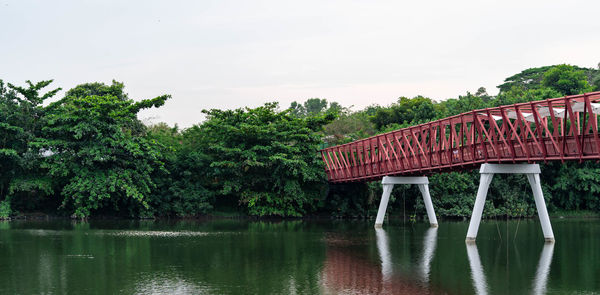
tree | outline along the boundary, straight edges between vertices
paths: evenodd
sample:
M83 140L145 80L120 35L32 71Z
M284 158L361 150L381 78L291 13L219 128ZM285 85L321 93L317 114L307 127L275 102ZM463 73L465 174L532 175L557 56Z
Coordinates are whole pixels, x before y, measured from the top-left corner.
M593 89L589 84L584 71L575 69L573 66L562 64L554 67L545 73L543 77L542 84L547 87L551 88L565 95L570 95L579 94L590 91Z
M46 116L43 132L48 140L36 141L35 146L52 152L47 158L45 165L56 182L61 184L62 207L72 212L75 216L83 218L88 216L95 210L112 205L117 209L121 206L127 207L132 215L140 206L148 208L146 199L154 185L150 175L156 169L160 169L163 165L156 145L143 136L137 114L141 109L161 106L171 96L165 95L153 99L136 102L127 98L123 93L102 94L102 90L109 86L99 83L81 85L68 91L70 95L49 106L50 111ZM101 93L102 95L87 95L91 93Z
M380 130L386 126L392 124L416 124L428 121L435 117L435 112L433 102L429 98L418 96L413 98L401 97L399 98L397 103L387 108L378 108L371 120L375 124L376 128Z
M327 136L323 139L331 145L340 144L356 140L374 135L376 133L375 126L370 120L368 115L365 111L361 111L348 114L343 114L336 120L324 126L324 134Z
M327 108L327 104L328 104L326 99L312 98L310 99L309 99L304 102L304 106L306 113L307 116L312 116L317 115L321 113Z
M79 85L78 86L67 91L64 97L76 97L99 96L111 95L116 97L121 100L128 100L128 95L124 91L124 83L113 80L111 85L107 85L103 83L99 82L87 83Z
M505 79L504 83L498 86L500 93L511 91L515 89L519 89L522 91L532 90L549 87L562 93L566 92L559 90L560 86L552 87L548 85L544 85L544 80L547 73L551 71L556 71L561 72L566 70L569 72L578 72L578 76L575 80L583 79L591 83L598 71L591 68L584 68L576 66L566 65L557 65L532 68L527 69L519 73ZM551 84L555 84L555 82L548 82ZM569 93L571 89L566 89ZM566 93L561 95L567 95ZM585 91L590 91L586 89Z
M217 198L232 198L244 206L250 215L263 216L300 216L313 209L322 197L326 187L322 161L318 155L318 148L321 138L317 132L321 130L322 126L334 118L332 114L314 117L300 118L290 114L290 111L277 111L277 103L268 103L261 107L230 110L203 110L208 119L201 125L197 126L196 140L200 142L201 152L210 158L210 177L213 181L213 188L217 193Z
M210 160L202 151L201 143L198 139L202 138L200 128L194 126L181 132L176 127L170 127L164 123L149 127L148 138L159 145L161 158L166 169L154 170L152 177L157 186L152 192L148 201L150 206L147 215L152 216L171 216L184 217L195 216L208 213L213 207L215 193L207 189L210 180L209 176Z
M526 69L519 73L509 77L505 79L503 84L497 86L501 92L508 91L515 87L526 89L531 89L538 88L540 85L545 73L549 70L555 66L543 66L545 67L532 68Z
M481 87L476 91L475 96L476 96L481 98L483 102L487 103L487 102L491 101L494 97L489 95L485 87Z
M0 139L0 171L0 197L11 203L12 208L33 210L40 205L41 198L52 193L52 183L40 167L40 160L44 155L43 150L32 148L29 143L39 139L46 111L42 105L44 101L54 96L61 88L55 89L43 94L39 93L53 81L51 80L36 82L26 81L27 87L16 86L9 83L5 85L0 79Z
M592 86L595 87L594 90L600 90L600 70L598 70L593 77L591 83Z
M559 92L554 89L547 87L543 87L532 89L526 89L515 86L508 91L500 92L493 101L491 101L490 107L506 105L539 100L558 97L563 96L562 92Z
M298 117L318 116L323 114L327 112L332 112L338 114L344 112L344 108L340 104L336 102L330 102L328 108L328 103L326 99L311 98L306 100L303 104L301 104L295 101L291 103L290 108L290 113Z

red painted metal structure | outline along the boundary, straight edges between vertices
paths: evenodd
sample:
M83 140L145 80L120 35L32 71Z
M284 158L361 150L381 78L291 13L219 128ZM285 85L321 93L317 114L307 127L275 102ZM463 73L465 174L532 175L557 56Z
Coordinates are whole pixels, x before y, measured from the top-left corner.
M415 126L401 129L345 144L326 148L321 152L329 182L351 182L376 180L384 176L418 176L450 171L472 169L483 163L528 163L554 161L571 161L600 160L600 140L598 131L600 108L600 91L584 94L477 110Z

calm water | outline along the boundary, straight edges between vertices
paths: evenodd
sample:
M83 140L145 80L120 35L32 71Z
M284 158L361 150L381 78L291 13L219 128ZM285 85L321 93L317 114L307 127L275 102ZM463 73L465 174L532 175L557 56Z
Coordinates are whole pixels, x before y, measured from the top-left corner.
M534 220L481 223L477 246L467 246L464 241L468 224L464 222L441 222L439 229L430 229L427 224L394 222L381 230L374 230L371 222L343 221L321 221L255 222L226 220L203 222L113 222L99 221L84 223L64 221L56 222L25 222L17 221L0 223L0 294L422 294L525 294L536 293L565 294L600 294L600 220L555 220L553 224L557 243L544 244L539 223Z

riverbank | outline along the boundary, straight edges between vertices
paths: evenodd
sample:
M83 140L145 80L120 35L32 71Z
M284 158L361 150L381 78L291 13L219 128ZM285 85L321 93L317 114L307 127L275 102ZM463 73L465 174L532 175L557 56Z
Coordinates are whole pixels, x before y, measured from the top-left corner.
M210 214L199 216L175 217L138 218L119 216L102 215L91 217L84 220L209 220L213 219L217 220L222 219L273 220L326 220L330 219L349 220L374 220L375 216L364 217L360 216L352 217L345 217L322 215L311 215L299 218L283 217L262 217L252 216L238 212L228 211L216 211ZM69 220L74 219L79 220L79 218L74 218L67 216L50 214L39 212L29 212L0 219L3 220ZM600 218L600 212L585 210L561 210L548 213L552 219L573 218ZM425 220L426 216L418 215L409 215L405 216L392 214L387 217L388 220L413 222ZM468 220L468 217L437 216L440 220L463 221ZM510 217L507 219L528 219L537 218L537 216L525 216L521 217ZM484 218L490 220L504 220L507 216L492 217Z

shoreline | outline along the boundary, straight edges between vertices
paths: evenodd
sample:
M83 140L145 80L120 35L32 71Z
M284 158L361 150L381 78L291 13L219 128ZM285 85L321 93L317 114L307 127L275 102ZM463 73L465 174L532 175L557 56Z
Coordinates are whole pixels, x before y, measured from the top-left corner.
M132 218L134 217L112 216L108 215L104 216L95 216L83 219L66 216L57 215L35 212L0 219L0 221L8 221L31 220L37 221L46 220L71 220L78 221L101 220L123 220L170 221L197 221L234 219L256 221L280 221L303 220L375 220L375 216L362 217L342 217L323 215L310 215L302 217L290 217L268 216L260 217L241 214L237 215L233 214L211 214L202 216L178 217ZM600 218L600 212L584 210L578 211L564 211L550 212L549 214L551 219L569 219L573 218L594 219ZM396 221L406 220L408 222L415 222L427 219L420 215L415 218L413 216L389 215L386 219ZM483 220L499 220L532 219L537 217L537 214L532 216L522 216L518 217L504 216L484 217ZM438 216L441 220L454 221L468 221L471 217L442 216Z

